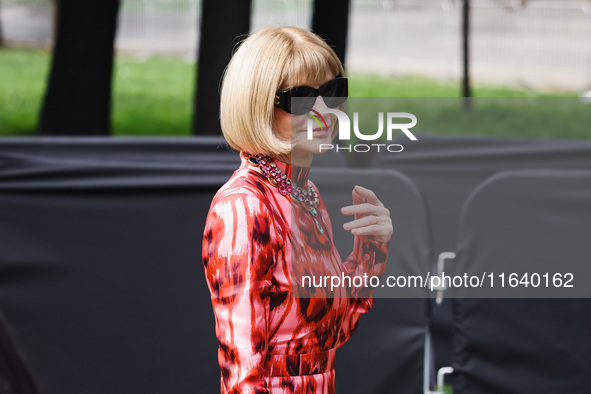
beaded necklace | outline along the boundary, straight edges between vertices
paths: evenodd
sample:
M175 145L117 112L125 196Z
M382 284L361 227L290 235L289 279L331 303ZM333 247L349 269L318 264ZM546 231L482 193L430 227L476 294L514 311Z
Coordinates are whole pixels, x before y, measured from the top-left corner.
M318 231L323 234L324 230L317 219L319 199L315 189L310 181L307 182L307 188L299 187L280 170L270 157L261 155L251 155L247 154L248 163L259 168L262 174L267 176L267 178L271 184L279 189L279 193L286 196L289 195L294 202L301 203L308 209L314 220Z

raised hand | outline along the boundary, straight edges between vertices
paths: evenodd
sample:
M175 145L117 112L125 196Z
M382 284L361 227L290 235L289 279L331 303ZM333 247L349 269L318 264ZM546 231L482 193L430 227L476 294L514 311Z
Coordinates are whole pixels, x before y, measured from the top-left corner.
M374 192L366 188L356 185L352 191L353 205L348 206L341 208L341 213L347 215L354 215L354 220L346 223L342 226L346 230L351 230L352 235L365 235L374 240L380 242L389 242L393 231L392 221L390 217L390 211L379 201Z

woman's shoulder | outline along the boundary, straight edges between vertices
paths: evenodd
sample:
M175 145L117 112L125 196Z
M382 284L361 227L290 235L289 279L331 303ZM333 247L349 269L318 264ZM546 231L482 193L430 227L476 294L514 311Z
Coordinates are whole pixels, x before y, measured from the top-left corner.
M240 202L245 203L251 206L257 205L271 211L272 206L268 188L265 184L266 180L263 175L247 167L242 167L235 171L231 178L217 191L211 203L210 210L217 204L226 203L235 203Z
M261 174L251 170L245 171L237 170L231 178L216 193L211 203L206 221L204 233L205 239L212 239L212 233L222 234L251 233L254 238L265 240L264 244L273 245L284 242L285 236L285 231L289 231L289 226L273 202L272 193L263 182L267 182Z

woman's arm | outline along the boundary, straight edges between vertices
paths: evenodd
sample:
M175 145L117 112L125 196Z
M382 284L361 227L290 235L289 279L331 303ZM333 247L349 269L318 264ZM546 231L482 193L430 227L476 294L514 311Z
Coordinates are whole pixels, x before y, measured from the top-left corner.
M269 297L268 290L271 285L272 273L275 263L276 240L271 237L273 231L269 213L263 202L254 196L247 194L233 194L225 197L215 203L210 209L205 226L203 244L203 261L216 321L216 334L219 345L218 358L222 374L222 379L227 393L268 393L268 375L264 367L268 341L269 307Z
M355 276L364 277L365 274L369 277L376 276L380 277L383 273L385 269L389 248L389 242L378 242L364 235L355 235L353 251L344 262L345 269L345 273L353 277ZM373 305L372 297L374 288L372 287L365 288L360 286L359 288L352 288L352 296L360 299L360 306L365 309L360 312L367 312Z
M370 190L364 188L359 190L365 195L358 194L357 189L352 192L354 206L346 207L346 209L354 208L362 212L355 215L356 222L352 227L350 222L346 224L348 230L354 230L354 239L353 250L343 262L344 274L352 277L357 276L381 276L384 272L388 254L390 237L392 232L392 227L389 213ZM373 288L354 287L350 289L352 298L354 298L357 312L362 313L369 311L373 305ZM327 210L321 195L318 192L323 218L327 223L331 240L333 239L332 228ZM380 225L375 225L379 220L372 221L374 215L379 217ZM375 235L375 240L369 237ZM342 213L349 214L346 211Z

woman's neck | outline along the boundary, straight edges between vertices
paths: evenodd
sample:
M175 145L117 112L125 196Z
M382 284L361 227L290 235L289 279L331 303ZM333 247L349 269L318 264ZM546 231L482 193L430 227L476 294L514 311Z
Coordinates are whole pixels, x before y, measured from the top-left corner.
M312 153L309 158L305 156L296 155L292 152L291 154L287 155L272 157L277 163L280 170L298 186L304 188L307 184L310 170L310 166L313 157Z
M285 155L280 155L276 156L276 159L285 163L298 167L310 167L313 159L314 154L309 152L293 151Z

